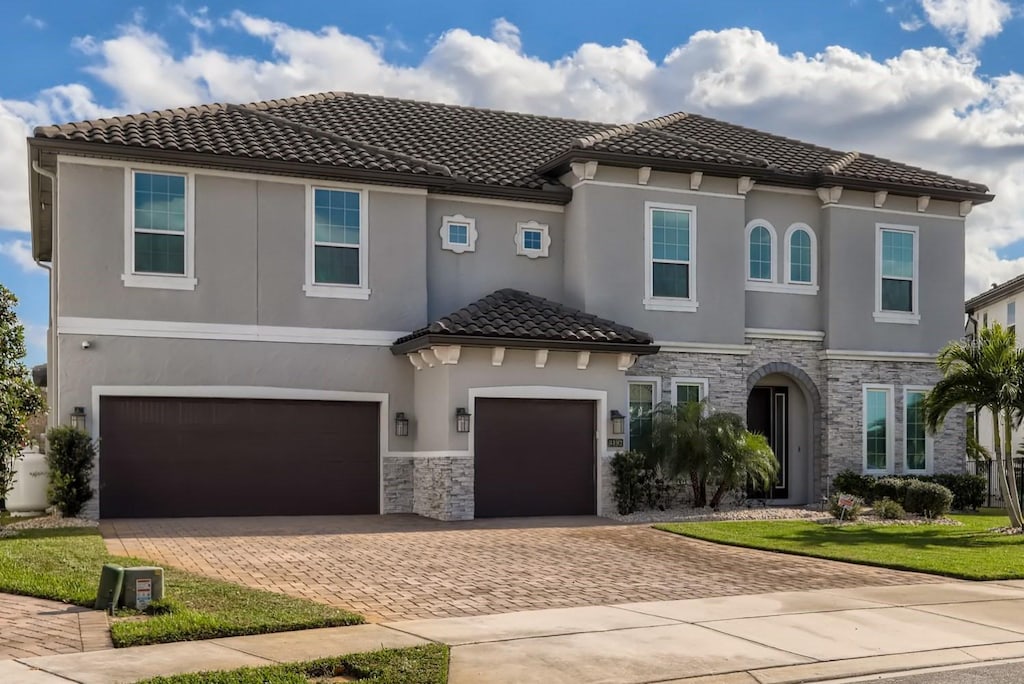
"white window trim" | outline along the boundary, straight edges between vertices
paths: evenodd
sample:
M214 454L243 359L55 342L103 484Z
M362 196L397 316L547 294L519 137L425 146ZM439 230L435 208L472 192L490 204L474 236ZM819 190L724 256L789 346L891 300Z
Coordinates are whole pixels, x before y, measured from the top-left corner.
M776 265L778 241L777 231L771 223L762 219L754 219L747 223L745 230L745 278L748 284L747 289L753 289L755 285L775 282L777 273ZM751 249L750 240L753 229L762 227L768 230L770 237L770 275L768 279L750 277L751 258Z
M305 282L302 289L308 297L368 300L371 292L368 286L368 258L369 254L368 237L368 194L365 188L330 184L306 184L305 254ZM315 193L317 189L332 191L346 191L358 193L360 198L359 253L360 283L356 285L319 283L314 282L315 266L315 212L314 207Z
M931 391L932 386L912 385L906 385L903 389L903 457L904 472L911 474L932 474L934 467L933 462L934 440L932 435L925 429L925 454L926 460L924 469L910 469L907 463L909 437L908 428L908 405L907 398L909 393L926 393Z
M697 214L696 206L646 201L645 206L645 226L644 239L645 261L645 296L642 302L646 310L659 311L694 312L698 309L699 304L696 297ZM689 231L689 271L689 298L654 297L653 292L653 246L652 223L653 210L660 210L688 212L690 216Z
M444 216L439 233L442 241L442 249L458 254L475 251L475 245L478 235L475 223L475 218L468 218L460 214L449 216ZM450 242L450 236L449 229L452 224L463 225L467 225L467 238L468 242L465 244Z
M817 293L819 289L817 280L818 270L818 249L815 231L806 223L797 222L788 227L784 236L784 280L786 285L807 293ZM811 279L809 283L792 280L791 275L792 260L791 255L791 236L798 230L803 230L809 235L810 241L811 258L810 263Z
M895 386L891 384L863 384L862 391L861 424L862 438L862 472L866 474L890 474L894 473L895 447L895 408L894 404ZM867 403L868 393L873 390L887 392L886 413L886 446L887 456L885 469L869 469L867 458Z
M197 283L194 266L195 240L194 236L195 212L195 175L191 172L158 170L124 166L125 208L124 268L121 278L125 287L135 287L174 290L195 290ZM185 273L181 275L165 274L136 273L134 269L135 195L135 172L153 174L185 176L185 221L184 244Z
M525 256L531 259L549 256L549 248L551 243L551 239L548 225L533 220L525 222L518 222L515 238L516 250L517 255ZM541 249L529 249L524 246L524 231L535 231L541 233Z
M630 442L629 417L629 385L636 384L640 384L653 385L652 400L652 409L658 405L662 400L661 394L662 388L662 378L655 376L627 376L626 398L625 413L627 423L624 437L627 450L631 448Z
M1016 300L1011 300L1006 302L1006 314L1005 312L1006 327L1015 329L1016 319ZM1010 316L1011 308L1013 312L1012 321Z
M884 223L876 223L875 235L876 239L875 262L875 309L873 317L876 322L885 323L908 324L917 325L920 321L919 297L920 291L919 264L920 259L919 228L915 226ZM895 231L912 233L913 239L912 311L908 312L886 311L882 310L882 237L883 231Z
M680 377L671 377L671 395L670 400L672 404L677 404L677 388L681 385L696 385L700 387L700 400L707 400L708 396L708 378Z

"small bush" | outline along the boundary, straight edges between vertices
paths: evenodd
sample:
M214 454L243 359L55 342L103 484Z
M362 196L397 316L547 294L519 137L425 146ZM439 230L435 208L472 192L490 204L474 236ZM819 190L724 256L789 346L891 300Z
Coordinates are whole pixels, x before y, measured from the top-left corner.
M838 519L853 521L858 519L862 513L863 503L860 497L854 496L854 502L852 507L846 510L840 507L838 501L840 497L845 494L841 492L837 492L830 497L829 502L829 511L832 516Z
M50 483L48 493L48 502L57 508L64 517L74 517L81 511L84 505L93 495L90 485L91 474L95 465L96 449L91 437L84 431L69 427L61 426L52 428L47 433L48 446L46 456L50 471Z
M930 478L920 478L925 481L932 481L948 488L953 494L952 509L961 511L976 510L985 504L987 493L987 481L985 476L966 474L952 474L947 473L934 475Z
M615 478L614 487L614 493L618 512L622 515L630 514L644 507L652 496L655 478L653 471L648 468L644 456L636 451L616 453L611 461L612 470Z
M873 488L873 500L878 501L882 499L889 499L894 502L903 502L906 497L907 490L912 480L903 477L887 476L876 479Z
M886 520L901 520L906 518L906 512L903 506L898 502L888 498L883 498L875 502L873 506L874 513L879 517Z
M953 494L948 488L933 482L913 481L907 491L905 506L908 512L919 514L929 518L941 517L950 511L953 499Z
M847 493L869 502L873 496L873 488L876 480L871 476L861 474L851 470L844 470L836 475L832 482L832 487L834 491Z

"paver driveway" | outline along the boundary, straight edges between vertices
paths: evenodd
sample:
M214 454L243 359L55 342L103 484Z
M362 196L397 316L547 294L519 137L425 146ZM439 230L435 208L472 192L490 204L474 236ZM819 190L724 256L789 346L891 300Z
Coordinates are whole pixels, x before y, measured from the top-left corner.
M103 612L41 599L0 593L0 660L97 650L112 647L106 616Z
M446 523L405 515L397 516L214 518L106 521L100 526L112 553L136 556L256 587L304 597L360 612L372 621L477 615L522 610L734 595L776 591L949 581L929 576L717 545L633 525L620 525L595 517L488 520Z

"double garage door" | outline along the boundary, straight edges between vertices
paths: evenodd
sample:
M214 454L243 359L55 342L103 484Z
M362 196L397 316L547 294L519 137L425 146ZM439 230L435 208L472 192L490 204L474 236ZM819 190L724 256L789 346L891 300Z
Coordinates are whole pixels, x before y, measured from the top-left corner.
M374 514L379 513L379 403L192 398L102 397L100 405L100 515L105 518L136 517Z

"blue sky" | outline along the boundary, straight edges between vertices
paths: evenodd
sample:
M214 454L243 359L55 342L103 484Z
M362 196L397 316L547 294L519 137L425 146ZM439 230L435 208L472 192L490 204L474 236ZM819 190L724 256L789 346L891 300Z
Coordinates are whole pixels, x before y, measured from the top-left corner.
M968 293L1024 269L1024 192L1024 63L1024 9L1006 0L822 0L679 2L624 6L621 2L420 2L328 3L307 0L187 3L126 3L107 0L52 4L6 0L0 10L0 108L0 280L21 298L20 314L29 327L31 363L43 361L47 305L46 276L27 259L24 137L35 124L215 100L233 101L290 95L321 89L346 89L603 119L627 120L684 108L842 148L869 151L989 183L1001 200L972 214L968 231Z

